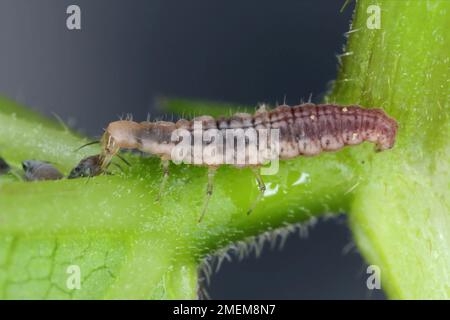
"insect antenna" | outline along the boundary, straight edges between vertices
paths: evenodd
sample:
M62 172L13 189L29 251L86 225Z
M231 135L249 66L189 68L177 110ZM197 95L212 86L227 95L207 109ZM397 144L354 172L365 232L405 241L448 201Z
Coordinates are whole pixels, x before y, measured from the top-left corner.
M85 144L81 146L75 150L73 151L76 152L87 146L100 143L100 142L98 139L97 141L93 141Z
M124 158L120 155L118 154L115 155L127 165L131 167L131 164Z

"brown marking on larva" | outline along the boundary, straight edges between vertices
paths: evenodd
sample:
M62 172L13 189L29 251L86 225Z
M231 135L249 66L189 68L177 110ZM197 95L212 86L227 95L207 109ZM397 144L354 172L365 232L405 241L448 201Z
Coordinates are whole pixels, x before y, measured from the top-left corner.
M192 119L191 124L195 122L201 123L204 130L213 129L217 129L217 126L216 121L213 117L209 116L200 116Z
M191 122L189 120L183 119L178 120L175 124L177 129L189 129L190 127Z
M252 123L253 115L246 113L237 113L230 117L230 124L228 128L225 129L240 129L238 128L244 129L252 127L253 125Z
M141 141L141 149L144 141L153 141L161 144L166 143L170 143L171 139L171 134L176 128L176 124L171 122L159 121L153 123L149 122L141 123L141 129L137 130L136 135Z
M224 117L218 117L216 120L216 126L219 130L227 128L226 127L226 118Z
M265 107L261 107L255 114L253 117L254 119L253 124L256 129L262 128L266 128L267 124L270 123L270 112L266 111L265 112Z

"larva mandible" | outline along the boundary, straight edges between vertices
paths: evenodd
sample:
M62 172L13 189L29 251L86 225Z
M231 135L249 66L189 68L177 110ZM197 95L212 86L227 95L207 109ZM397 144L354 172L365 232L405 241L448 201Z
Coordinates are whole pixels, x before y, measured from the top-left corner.
M190 120L181 119L175 123L163 121L138 123L130 120L124 120L111 122L106 129L101 139L102 151L98 157L103 171L107 168L112 158L121 148L134 149L159 156L162 161L164 174L158 198L161 194L169 174L168 167L172 152L179 142L173 140L173 134L176 130L185 129L193 136L195 123L201 123L203 131L214 130L220 133L227 144L225 131L242 129L269 130L278 130L279 134L279 159L289 159L301 156L314 156L326 151L337 151L348 145L356 145L366 141L374 143L377 151L387 150L394 146L398 126L396 121L390 117L381 109L373 108L369 109L358 106L343 106L328 104L317 105L308 103L292 107L283 105L269 111L263 106L253 115L244 113L238 113L230 117L221 117L216 119L210 116L202 116ZM252 144L259 144L260 140L250 141L245 139L245 162L236 166L240 167L251 167L256 176L260 191L259 196L248 212L250 213L265 191L264 183L257 169L263 162L247 163ZM212 193L214 174L218 166L231 163L225 161L225 157L213 163L206 157L201 161L193 164L209 167L207 194L200 220L203 216ZM202 140L203 147L207 147L209 143ZM195 140L194 136L191 141Z

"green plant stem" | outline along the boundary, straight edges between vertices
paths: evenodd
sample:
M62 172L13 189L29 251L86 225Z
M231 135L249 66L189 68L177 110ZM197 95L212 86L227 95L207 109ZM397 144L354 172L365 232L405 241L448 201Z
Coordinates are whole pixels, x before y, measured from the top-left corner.
M349 103L382 107L400 123L397 147L385 157L374 157L364 183L359 185L350 210L350 224L359 248L370 263L378 265L381 269L382 286L391 298L450 298L450 187L449 183L450 139L449 107L450 77L450 1L358 1L357 12L346 51L347 55L342 56L343 65L333 90L326 100L344 104ZM381 30L370 30L366 28L367 6L377 3L381 9Z
M245 214L258 193L256 181L249 169L241 170L229 167L221 168L216 175L214 192L206 217L201 223L197 222L206 191L206 168L187 166L171 166L171 174L166 192L159 204L154 201L159 189L162 173L158 159L126 155L132 166L123 173L117 172L112 176L102 176L89 179L66 180L34 183L18 182L3 184L0 190L0 234L11 236L20 242L23 235L57 241L64 247L66 242L81 241L89 243L90 251L101 253L104 248L98 248L90 239L97 238L111 244L110 252L117 243L121 243L122 255L115 258L126 263L113 260L113 267L108 267L114 276L104 282L104 291L97 293L99 298L143 298L147 297L172 298L193 298L196 294L196 270L202 258L207 254L232 243L271 229L306 220L325 212L345 212L352 194L348 191L359 181L355 169L359 165L344 152L337 154L325 154L315 159L303 159L282 163L278 175L265 177L268 190L267 195L250 216ZM82 157L99 152L98 147L90 147L81 153L73 153L75 149L87 141L72 135L16 117L12 122L10 114L1 114L0 119L3 134L0 138L2 156L15 163L27 158L44 159L57 163L65 173ZM12 254L7 260L21 259L26 260L34 256L24 258L5 248L5 256ZM69 264L83 264L84 255L79 254L82 260L61 256ZM10 140L23 147L19 153L16 147L9 145ZM86 288L86 298L91 296L92 288ZM360 146L361 150L371 150L372 146ZM7 271L13 267L6 262ZM14 296L17 290L5 296ZM58 283L58 288L63 287L63 283ZM74 297L84 297L78 293Z
M281 227L327 213L350 212L351 226L358 246L369 262L381 266L383 287L391 298L449 298L450 240L448 166L449 153L448 48L449 4L444 1L378 1L382 9L382 30L365 29L367 1L359 1L352 34L339 76L327 100L342 103L382 107L400 122L398 142L394 150L374 154L372 145L365 144L333 153L281 162L278 175L264 177L268 190L264 198L249 217L245 214L258 193L256 181L249 169L221 168L216 176L213 196L205 219L197 224L206 191L206 168L172 165L170 178L162 200L155 204L162 176L159 159L125 155L133 166L113 175L84 179L29 183L0 178L0 298L194 298L197 294L197 268L205 256L232 243ZM53 162L66 173L85 155L98 153L98 147L91 146L77 153L72 151L87 141L52 125L36 123L36 117L5 100L0 100L0 155L17 167L22 160L34 158ZM68 265L80 265L82 288L76 291L66 287Z

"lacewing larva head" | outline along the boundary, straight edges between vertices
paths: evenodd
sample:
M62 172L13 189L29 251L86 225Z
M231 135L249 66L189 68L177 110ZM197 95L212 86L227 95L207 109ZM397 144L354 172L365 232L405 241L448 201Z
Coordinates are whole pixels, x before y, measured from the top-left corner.
M33 160L26 160L22 162L22 166L25 173L25 180L29 181L48 180L58 180L64 178L63 174L50 163L41 161Z
M165 154L173 132L176 128L175 123L163 121L149 122L143 122L139 123L127 120L121 120L119 121L111 122L106 129L101 139L102 150L101 157L103 170L107 168L113 157L121 149L137 149L146 152L148 148L152 149L155 154L161 155Z
M102 161L101 167L103 171L108 166L111 161L112 157L118 152L120 148L135 149L139 147L139 143L137 133L142 126L138 123L133 121L125 120L121 120L119 121L111 122L106 129L102 137L100 142L102 146L102 152L100 156Z
M93 156L89 156L81 160L77 166L72 169L68 176L68 179L73 179L83 177L91 177L96 176L102 173L103 172L101 166L102 162L101 157L100 155L95 155Z

